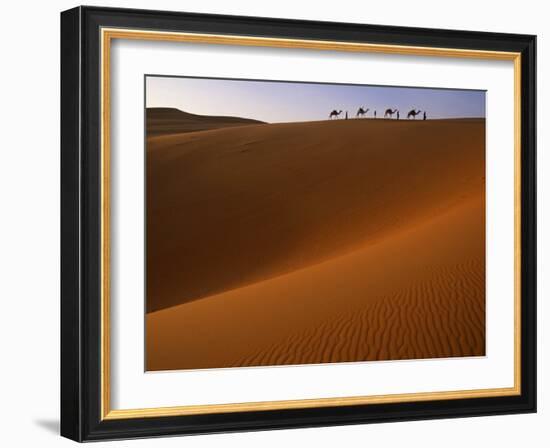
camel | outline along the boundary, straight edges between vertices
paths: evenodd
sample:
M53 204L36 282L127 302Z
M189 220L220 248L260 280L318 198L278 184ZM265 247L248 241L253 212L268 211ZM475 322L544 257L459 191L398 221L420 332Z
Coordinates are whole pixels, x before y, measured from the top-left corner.
M393 118L393 114L394 114L399 111L396 109L392 111L392 110L393 109L389 108L385 110L384 118L388 118L386 117L390 116L388 117Z
M338 118L339 116L342 112L342 110L338 111L334 110L329 114L329 119L332 119L333 117Z
M422 110L415 111L415 109L413 109L408 112L407 118L410 119L411 115L412 116L414 120L418 114L419 115L421 111Z
M360 116L363 117L364 117L370 109L369 108L365 109L362 108L364 107L360 107L357 112L356 117Z

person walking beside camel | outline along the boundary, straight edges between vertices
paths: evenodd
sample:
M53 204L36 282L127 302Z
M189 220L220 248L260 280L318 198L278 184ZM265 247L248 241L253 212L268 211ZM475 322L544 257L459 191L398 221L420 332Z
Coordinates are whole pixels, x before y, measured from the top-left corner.
M424 122L427 118L426 112L424 110L423 117Z

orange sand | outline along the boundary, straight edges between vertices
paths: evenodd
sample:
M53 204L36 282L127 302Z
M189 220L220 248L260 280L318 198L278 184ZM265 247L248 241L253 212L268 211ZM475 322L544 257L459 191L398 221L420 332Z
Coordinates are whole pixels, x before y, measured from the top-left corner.
M148 139L147 164L147 291L146 340L147 370L153 370L482 355L485 351L485 308L484 119L419 121L361 120L246 126L152 137Z

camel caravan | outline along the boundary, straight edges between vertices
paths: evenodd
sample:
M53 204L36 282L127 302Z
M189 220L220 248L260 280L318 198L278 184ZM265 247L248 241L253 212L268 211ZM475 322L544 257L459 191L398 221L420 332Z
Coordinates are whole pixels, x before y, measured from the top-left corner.
M389 108L384 111L384 119L393 119L395 114L395 119L400 120L400 111L397 109L393 109ZM427 116L426 111L411 109L407 114L407 119L411 119L416 120L416 117L422 113L422 120L426 120ZM371 109L361 106L357 111L355 117L358 118L368 118L368 113ZM334 109L329 113L329 119L339 119L343 111ZM372 114L372 115L376 120L377 116L377 112L375 109ZM345 115L345 119L348 119L348 113L346 110Z

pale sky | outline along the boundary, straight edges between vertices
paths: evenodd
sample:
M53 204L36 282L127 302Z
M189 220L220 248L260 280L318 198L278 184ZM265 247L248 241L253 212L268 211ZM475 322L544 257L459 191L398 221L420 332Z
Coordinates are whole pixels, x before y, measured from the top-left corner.
M359 107L370 108L368 116L372 117L373 110L377 110L378 117L382 117L386 108L399 109L401 118L405 118L408 111L413 108L427 111L428 118L442 118L485 117L485 91L477 90L432 89L426 88L288 82L280 81L260 81L199 78L146 76L146 107L170 107L194 114L232 116L255 119L271 123L278 122L310 121L327 119L329 113L334 109L348 111L350 117L354 117Z

